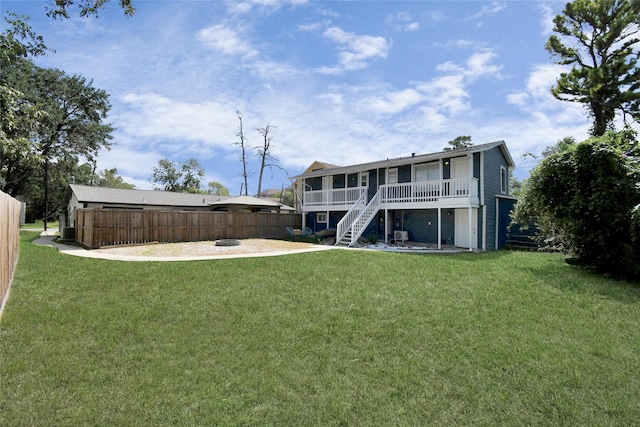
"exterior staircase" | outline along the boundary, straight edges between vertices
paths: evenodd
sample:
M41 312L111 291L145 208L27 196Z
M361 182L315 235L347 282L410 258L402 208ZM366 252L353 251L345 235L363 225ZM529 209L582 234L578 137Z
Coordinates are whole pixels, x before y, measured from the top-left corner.
M338 224L337 229L335 246L343 246L350 247L354 245L364 232L378 212L380 207L380 189L367 205L362 209L367 194L365 191L361 196Z

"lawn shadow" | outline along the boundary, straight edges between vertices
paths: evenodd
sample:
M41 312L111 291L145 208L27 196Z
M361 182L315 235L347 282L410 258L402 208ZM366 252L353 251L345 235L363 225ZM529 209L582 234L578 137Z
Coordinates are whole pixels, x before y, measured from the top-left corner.
M547 264L544 269L529 267L525 267L529 271L544 282L563 292L572 292L581 294L596 295L623 303L628 304L632 304L640 302L640 283L616 278L598 273L593 270L563 262Z

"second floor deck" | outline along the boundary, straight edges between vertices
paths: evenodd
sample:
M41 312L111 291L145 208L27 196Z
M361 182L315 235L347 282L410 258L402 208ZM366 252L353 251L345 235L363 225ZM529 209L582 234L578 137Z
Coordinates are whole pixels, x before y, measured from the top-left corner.
M475 207L479 204L478 178L457 178L451 179L391 184L387 184L379 186L381 208L392 209L404 208L411 209L445 208L466 207L471 206ZM363 192L370 191L365 187L347 188L305 191L303 195L303 211L328 210L347 210L359 199Z

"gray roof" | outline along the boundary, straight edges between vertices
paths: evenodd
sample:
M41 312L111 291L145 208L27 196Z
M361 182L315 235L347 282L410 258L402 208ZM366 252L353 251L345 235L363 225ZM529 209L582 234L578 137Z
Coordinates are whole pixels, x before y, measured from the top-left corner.
M71 184L70 189L75 195L79 202L108 203L115 204L138 205L163 206L184 207L206 207L222 200L229 199L230 196L199 194L180 193L150 190L138 190L118 189Z
M291 180L303 177L323 176L329 174L342 174L359 172L373 169L399 166L411 163L422 163L447 158L459 156L469 153L473 153L485 151L498 147L500 148L508 162L510 167L514 167L515 164L503 140L494 142L483 144L452 150L419 155L415 155L377 161L353 165L308 172L290 178Z
M271 207L278 208L282 205L267 198L258 198L250 196L239 196L228 198L223 200L210 203L211 205L218 206L227 206L232 205L241 206L264 207Z

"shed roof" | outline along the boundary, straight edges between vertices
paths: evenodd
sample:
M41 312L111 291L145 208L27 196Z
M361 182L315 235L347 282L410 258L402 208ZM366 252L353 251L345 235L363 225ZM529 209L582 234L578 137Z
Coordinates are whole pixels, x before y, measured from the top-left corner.
M289 212L295 211L295 209L291 207L268 198L259 198L248 196L238 196L236 197L231 197L227 199L211 203L214 208L224 207L238 209L248 208L251 209L265 209Z
M182 193L150 190L139 190L119 189L71 184L70 187L71 192L75 195L79 202L119 204L151 206L173 206L196 207L206 207L218 201L229 199L230 196Z

